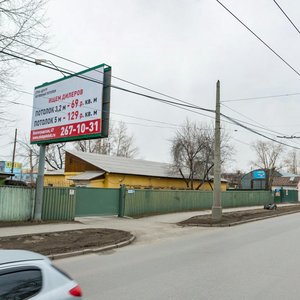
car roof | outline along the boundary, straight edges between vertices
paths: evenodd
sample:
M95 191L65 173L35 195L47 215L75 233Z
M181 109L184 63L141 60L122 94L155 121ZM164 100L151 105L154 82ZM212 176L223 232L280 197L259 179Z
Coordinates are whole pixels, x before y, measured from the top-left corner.
M36 260L40 260L49 261L48 258L38 253L33 252L24 250L11 250L1 249L0 252L0 266L4 264L11 263L19 262Z

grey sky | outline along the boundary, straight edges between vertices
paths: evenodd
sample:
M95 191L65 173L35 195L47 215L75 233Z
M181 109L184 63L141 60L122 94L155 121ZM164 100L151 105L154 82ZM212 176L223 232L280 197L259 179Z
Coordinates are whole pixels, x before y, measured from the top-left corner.
M214 0L166 0L162 1L130 0L113 0L109 1L97 0L80 1L72 0L50 0L47 9L49 40L47 50L89 66L105 63L112 66L113 75L210 109L214 109L216 80L221 80L221 100L228 100L300 92L300 78L255 38ZM140 158L157 161L169 162L170 141L176 127L166 124L154 123L118 115L123 114L173 124L182 124L187 117L200 122L212 122L212 119L136 96L113 90L111 101L112 119L125 121L130 131L134 135ZM295 69L300 70L299 54L300 46L300 36L280 11L272 0L224 0L223 3L291 64ZM299 112L299 96L294 96L246 101L224 102L223 113L235 118L271 129L281 134L290 135L300 131ZM15 126L19 129L21 135L30 134L31 108L18 105L10 105L8 109L10 118L17 120L6 129L2 129L0 157L8 160L13 146L7 143L12 142ZM241 169L246 171L250 169L249 162L255 158L253 153L249 148L249 144L260 137L231 124L223 123L232 138L236 151L236 161L226 167L232 170ZM35 65L24 65L16 79L25 91L33 92L33 87L60 77L61 74ZM300 2L289 0L280 0L279 3L300 28ZM49 59L56 65L79 71L83 68L40 52L34 57ZM113 84L148 94L152 94L114 79ZM19 93L17 101L32 105L32 96ZM284 141L300 148L300 140ZM277 133L267 134L275 138ZM239 115L230 108L244 115Z

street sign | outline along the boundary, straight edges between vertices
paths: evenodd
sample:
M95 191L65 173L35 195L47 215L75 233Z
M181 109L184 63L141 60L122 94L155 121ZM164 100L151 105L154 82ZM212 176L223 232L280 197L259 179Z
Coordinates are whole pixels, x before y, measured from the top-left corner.
M109 103L110 99L103 99L104 95L111 95L103 89L110 89L110 79L104 74L108 71L111 75L111 69L103 64L92 68L42 85L35 88L34 95L32 117L30 142L33 144L45 144L68 141L106 137L107 133L108 124L104 123L109 121ZM107 85L105 80L109 80Z

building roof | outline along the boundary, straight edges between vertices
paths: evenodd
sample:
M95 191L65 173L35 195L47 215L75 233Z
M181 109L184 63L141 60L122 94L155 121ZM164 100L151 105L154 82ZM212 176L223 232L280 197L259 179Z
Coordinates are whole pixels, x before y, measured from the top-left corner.
M170 171L170 164L166 163L156 162L137 159L133 159L129 158L104 155L100 154L88 153L77 151L73 151L67 150L67 152L93 165L106 172L111 173L125 174L138 175L158 177L164 177L181 178L180 174L172 174Z
M130 158L113 156L91 153L84 152L72 150L65 151L75 156L108 173L126 174L133 175L147 176L167 178L178 178L182 179L182 177L179 173L175 173L175 174L171 172L171 164L158 162L149 161L138 159L134 159ZM227 180L222 178L221 181L223 182L227 182ZM213 176L209 176L209 179L213 181Z
M47 170L45 171L45 175L64 175L64 170L62 169L58 169L60 170Z
M300 180L300 176L292 176L290 177L274 177L273 181L272 186L292 186L296 187L298 184Z
M0 172L0 179L4 179L11 176L14 176L16 174L12 173Z
M101 176L106 172L89 171L85 171L87 172L84 172L78 175L68 178L68 180L74 180L78 181L85 180L83 181L87 180L91 180Z

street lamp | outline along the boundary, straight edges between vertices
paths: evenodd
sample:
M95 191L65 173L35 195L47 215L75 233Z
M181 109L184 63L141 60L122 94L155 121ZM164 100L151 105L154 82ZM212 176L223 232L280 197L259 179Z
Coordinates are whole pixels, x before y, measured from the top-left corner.
M42 59L35 59L35 64L38 65L43 65L43 63L47 63L52 65L57 70L65 77L67 76L50 60Z

